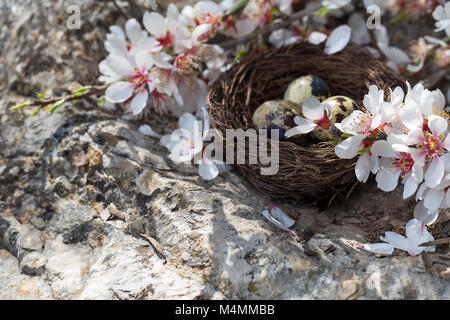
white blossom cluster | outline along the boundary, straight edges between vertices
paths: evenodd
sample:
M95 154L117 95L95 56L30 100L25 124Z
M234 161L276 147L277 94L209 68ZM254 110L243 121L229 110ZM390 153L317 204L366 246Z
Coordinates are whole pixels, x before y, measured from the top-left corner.
M404 186L403 193L404 200L416 194L416 198L419 202L418 208L423 208L422 212L417 212L418 217L427 224L432 223L437 216L439 208L448 208L450 204L450 194L448 190L450 185L450 137L448 133L448 125L449 115L445 110L445 97L439 89L431 91L418 84L412 88L407 82L408 88L406 95L400 87L395 88L391 93L390 101L384 101L384 92L375 86L371 86L369 92L365 97L363 102L365 111L355 110L351 115L335 125L347 138L335 147L335 152L339 158L349 159L359 156L355 169L355 174L359 181L366 182L371 172L376 175L376 180L380 189L384 191L393 191L398 185L399 179Z
M124 103L134 115L138 114L148 105L159 111L170 112L179 117L185 112L195 112L205 105L208 82L212 82L220 75L220 71L226 62L223 56L224 50L218 45L207 44L207 41L219 33L232 37L241 37L249 34L259 27L271 21L272 17L271 10L276 6L287 14L291 12L292 0L258 0L248 1L239 15L229 13L239 6L240 1L232 0L225 0L218 4L212 1L199 1L193 6L187 5L180 12L174 4L170 4L165 17L156 12L146 12L143 17L143 26L135 19L128 20L125 25L125 31L118 26L111 26L104 45L109 54L99 65L101 74L100 81L110 84L105 95L106 101L110 103Z
M377 184L380 189L388 192L396 189L400 181L403 186L403 199L415 196L417 203L414 213L415 223L414 228L422 237L425 231L424 226L431 224L437 220L439 209L449 208L450 204L450 137L448 133L448 126L449 116L445 108L445 97L439 89L431 91L418 84L412 88L407 82L408 90L405 94L400 86L390 92L391 97L389 101L384 101L384 92L375 86L371 86L369 92L365 97L363 102L365 111L354 111L351 115L335 125L347 138L334 147L336 155L341 158L348 159L359 157L355 167L355 173L358 180L362 182L366 182L371 172L376 175ZM410 249L410 254L417 254L417 250ZM396 235L395 240L400 240ZM421 247L420 252L425 248Z

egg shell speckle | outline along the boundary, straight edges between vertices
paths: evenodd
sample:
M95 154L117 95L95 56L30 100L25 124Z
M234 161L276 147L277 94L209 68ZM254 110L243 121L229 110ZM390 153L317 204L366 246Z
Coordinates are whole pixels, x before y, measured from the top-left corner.
M257 129L279 129L279 139L285 139L285 132L290 129L296 126L294 119L296 116L301 115L301 106L292 102L283 100L275 100L273 101L268 101L259 106L255 111L253 115L252 120L254 124Z

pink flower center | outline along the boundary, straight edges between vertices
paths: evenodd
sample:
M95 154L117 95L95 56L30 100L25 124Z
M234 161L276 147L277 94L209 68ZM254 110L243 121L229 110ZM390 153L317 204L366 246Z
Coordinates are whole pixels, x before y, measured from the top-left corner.
M393 165L397 171L401 173L402 178L411 173L412 169L414 165L414 161L410 153L397 153L397 157L399 158L393 161Z
M322 118L313 121L317 126L322 128L326 130L328 130L331 125L331 121L328 117L326 110L324 110L324 115Z
M419 143L419 148L421 148L423 153L426 155L427 159L428 160L444 154L444 145L440 138L428 132L424 134L424 138L420 144Z
M149 78L149 74L145 71L144 67L140 72L139 69L135 67L134 69L134 73L131 78L132 84L133 82L133 88L137 91L144 89L146 85L153 81Z
M167 48L172 45L174 39L173 34L169 31L167 31L165 36L157 38L158 43L159 41L159 46L163 46L163 48Z
M225 21L225 27L226 29L230 28L233 29L236 34L238 33L237 27L236 25L236 21L232 16L228 16Z

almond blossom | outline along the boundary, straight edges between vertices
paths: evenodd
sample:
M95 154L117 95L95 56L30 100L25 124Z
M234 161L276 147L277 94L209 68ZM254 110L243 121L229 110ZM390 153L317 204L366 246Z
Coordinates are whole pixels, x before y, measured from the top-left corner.
M154 38L149 36L147 32L142 29L139 23L136 19L133 18L128 20L125 25L125 33L119 26L112 26L108 29L112 32L106 35L107 38L104 44L106 49L109 53L113 53L121 55L131 60L135 54L141 51L155 51L158 43Z
M209 121L206 109L202 108L201 112L203 119L202 121L198 121L196 117L189 113L183 114L179 119L179 128L170 134L162 137L160 141L160 144L166 147L170 152L169 158L176 163L189 163L192 159L196 160L195 164L198 164L198 172L201 178L208 180L214 179L219 173L228 171L232 167L218 159L211 159L204 153L205 147L205 140L209 131Z
M189 37L190 33L186 28L179 23L176 16L172 17L170 15L165 18L160 14L156 12L145 12L143 18L143 23L147 31L156 39L157 43L155 50L173 50L174 52L178 52L182 49L178 49L178 45L184 40ZM176 10L171 12L177 12ZM170 13L171 11L167 12Z
M371 150L375 154L384 158L380 162L380 169L376 176L376 180L380 189L387 192L392 191L396 188L400 177L405 186L404 187L403 198L405 199L413 195L416 191L423 178L423 169L424 163L420 163L416 162L411 154L417 151L402 145L391 145L389 142L382 140L375 142Z
M222 7L218 4L212 1L199 1L193 6L187 5L182 9L180 17L181 22L186 26L194 28L200 25L205 24L210 24L214 33L222 24L222 18L224 11Z
M153 64L153 60L150 54L144 50L135 55L135 64L133 65L130 61L123 57L114 53L109 55L105 63L105 67L113 73L123 81L119 81L115 82L108 87L105 93L105 96L108 101L115 103L125 102L130 104L130 108L134 115L138 114L144 109L147 104L148 96L149 95L148 91L152 92L154 89L157 81L149 71Z
M288 138L298 134L305 134L310 132L318 128L322 128L326 130L330 128L331 124L331 120L332 115L331 106L327 104L322 104L318 99L314 98L307 98L303 103L302 108L302 112L306 119L298 116L295 117L294 120L297 126L287 131L285 135Z
M422 251L435 252L435 246L428 246L422 247L421 244L428 242L433 241L434 237L428 232L424 223L416 219L412 219L406 224L405 229L406 237L394 232L385 232L385 237L381 236L380 239L387 243L356 245L360 248L370 252L387 255L392 254L394 248L406 251L412 256L418 256Z
M203 129L200 121L197 120L194 115L185 112L179 119L179 128L170 134L162 137L160 143L168 149L171 153L169 157L172 160L177 163L187 162L192 160L194 156L202 151L203 147Z
M447 120L439 116L431 115L428 118L425 131L423 128L417 128L413 130L408 134L407 143L409 145L415 145L420 152L416 157L417 160L423 162L428 161L428 166L424 178L427 186L432 188L438 185L441 181L444 175L445 167L445 162L440 158L444 155L445 151L450 149L450 136L447 135L447 130L448 124Z

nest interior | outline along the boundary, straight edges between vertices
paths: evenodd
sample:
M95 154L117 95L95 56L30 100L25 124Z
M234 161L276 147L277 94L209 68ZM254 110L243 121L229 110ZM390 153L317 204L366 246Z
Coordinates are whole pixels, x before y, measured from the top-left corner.
M389 98L389 89L398 86L405 88L405 83L402 78L380 61L376 59L366 50L352 43L339 53L328 56L323 55L323 46L302 43L267 51L259 55L247 59L234 66L211 86L208 97L211 125L219 131L226 143L225 129L246 129L253 128L252 115L255 109L265 101L281 99L289 83L300 76L311 74L322 78L329 86L333 95L345 95L355 100L360 107L370 85L376 85L385 91L386 98ZM248 163L236 165L241 174L262 192L272 199L291 197L303 198L332 199L338 194L346 195L356 182L354 170L356 159L346 160L337 158L334 152L334 145L327 142L307 144L298 144L288 141L279 141L279 169L276 175L260 175L261 163L253 164ZM248 143L245 150L248 159Z

